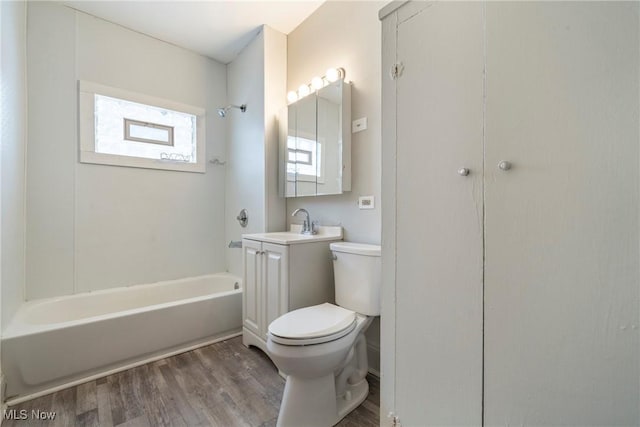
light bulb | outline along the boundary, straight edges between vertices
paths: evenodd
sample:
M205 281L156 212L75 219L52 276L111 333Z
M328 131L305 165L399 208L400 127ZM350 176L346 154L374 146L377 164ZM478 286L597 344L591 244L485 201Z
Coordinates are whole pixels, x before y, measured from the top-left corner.
M308 85L301 85L298 89L298 94L300 98L304 97L310 94L310 89Z
M326 71L326 78L329 82L333 82L337 81L340 77L340 73L338 69L334 68L331 68Z
M311 82L312 87L317 90L322 88L324 85L323 79L319 77L314 77Z
M287 95L287 100L292 103L297 101L298 100L298 96L296 92L294 91L290 91Z

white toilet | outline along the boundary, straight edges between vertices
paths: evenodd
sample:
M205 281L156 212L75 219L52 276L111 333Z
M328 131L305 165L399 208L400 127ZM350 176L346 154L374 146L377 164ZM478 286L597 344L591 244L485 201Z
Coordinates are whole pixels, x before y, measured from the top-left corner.
M366 399L369 387L366 378L368 368L365 332L375 316L380 314L381 256L381 246L346 242L337 242L329 244L334 256L335 297L337 305L326 303L300 309L287 313L273 321L269 326L267 350L274 363L287 377L277 424L279 426L311 426L326 427L334 425Z

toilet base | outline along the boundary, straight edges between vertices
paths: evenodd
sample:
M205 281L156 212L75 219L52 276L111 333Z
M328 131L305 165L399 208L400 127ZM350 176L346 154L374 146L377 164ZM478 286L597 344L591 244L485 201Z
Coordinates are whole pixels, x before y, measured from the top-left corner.
M357 407L367 398L369 391L369 386L367 380L363 379L357 384L347 386L347 393L342 397L337 397L338 418L332 425L336 424ZM345 397L349 397L348 394L350 394L349 400Z
M289 376L287 379L277 422L277 427L326 427L335 425L365 400L369 391L368 381L364 378L356 384L348 384L344 395L336 397L335 384L335 375L329 375L320 378L310 379L300 379Z

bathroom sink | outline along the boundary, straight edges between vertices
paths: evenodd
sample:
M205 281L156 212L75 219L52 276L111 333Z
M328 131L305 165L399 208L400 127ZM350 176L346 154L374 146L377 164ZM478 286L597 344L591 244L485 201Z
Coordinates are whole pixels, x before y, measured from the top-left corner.
M256 240L264 242L288 245L290 244L307 243L318 241L339 240L343 239L343 231L341 226L320 226L317 234L311 235L301 234L301 225L292 224L290 231L262 233L245 234L241 237L245 239Z

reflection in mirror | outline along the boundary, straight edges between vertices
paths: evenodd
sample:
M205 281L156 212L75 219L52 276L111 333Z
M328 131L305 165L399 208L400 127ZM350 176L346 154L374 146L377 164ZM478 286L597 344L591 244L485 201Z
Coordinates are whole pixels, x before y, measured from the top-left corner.
M286 126L284 125L283 114L281 114L280 125L280 165L286 164L286 173L284 181L284 197L295 197L296 191L296 163L297 159L296 148L296 111L295 104L287 108L284 112L287 116ZM282 188L282 171L281 174L280 184ZM281 189L281 196L283 192Z
M316 195L335 194L342 194L342 140L341 123L342 86L341 81L329 85L317 91L316 113L317 119L317 141L318 147L322 148L319 153L319 164Z
M289 150L293 150L295 162L295 196L311 196L316 194L318 158L318 151L316 121L316 97L314 93L302 99L295 103L296 113L296 135L294 141L288 142Z
M296 197L335 194L339 194L350 189L350 85L340 80L328 85L288 106L287 110L281 114L280 123L281 134L280 151L280 163L281 167L280 180L281 195L285 197Z

